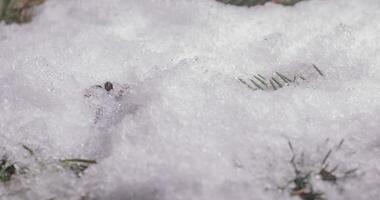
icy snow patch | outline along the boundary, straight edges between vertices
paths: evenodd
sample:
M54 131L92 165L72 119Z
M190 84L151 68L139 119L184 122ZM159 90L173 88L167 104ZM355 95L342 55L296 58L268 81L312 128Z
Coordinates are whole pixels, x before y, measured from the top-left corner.
M350 1L340 0L313 0L302 2L293 7L285 7L271 3L249 9L224 5L212 0L125 0L69 1L49 0L42 8L32 23L21 26L0 24L0 150L20 166L29 168L29 173L15 176L10 183L0 185L0 198L7 199L207 199L294 199L288 190L278 190L295 176L289 161L292 155L288 145L289 139L298 153L305 152L306 163L317 167L329 149L344 138L346 143L329 160L332 165L337 164L344 170L359 168L358 177L339 182L336 186L315 181L315 189L323 191L328 199L362 199L377 200L380 195L379 140L380 84L379 56L380 4L377 0ZM311 80L307 83L274 91L251 91L239 82L236 78L260 73L289 72L303 70L312 63L324 71L325 77ZM127 84L130 89L121 102L106 96L94 105L102 107L108 111L100 126L94 125L94 111L83 95L84 90L106 81ZM59 158L97 158L98 164L90 166L80 179L59 165ZM22 148L23 143L34 150L40 164ZM132 105L138 107L131 112L118 108Z

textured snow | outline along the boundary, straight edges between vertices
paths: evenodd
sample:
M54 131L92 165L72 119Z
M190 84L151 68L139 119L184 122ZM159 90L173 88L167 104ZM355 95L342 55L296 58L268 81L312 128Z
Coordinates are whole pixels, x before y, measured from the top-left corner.
M297 153L304 152L307 166L317 169L328 150L344 139L343 147L329 158L331 165L339 165L340 173L358 167L357 176L339 182L335 185L321 181L313 175L314 189L324 192L328 200L378 200L380 196L380 67L380 0L314 0L304 1L291 8L271 3L251 8L228 6L212 0L122 0L49 0L39 10L32 23L24 25L0 25L0 156L6 154L19 166L27 166L28 174L15 176L11 182L0 185L0 199L74 199L132 199L136 200L215 199L252 199L259 200L282 199L298 199L279 189L295 176L289 161L292 155L287 143L290 139ZM268 76L277 71L290 74L299 72L312 74L310 81L275 91L252 91L237 80L241 77L245 78L258 73ZM107 81L129 86L121 100L99 93L96 102L87 101L83 94L92 86ZM56 160L77 157L97 160L98 164L90 166L81 178L60 167ZM106 110L100 125L93 123L99 106ZM324 77L313 76L312 63L324 72ZM21 146L26 145L35 151L36 161Z

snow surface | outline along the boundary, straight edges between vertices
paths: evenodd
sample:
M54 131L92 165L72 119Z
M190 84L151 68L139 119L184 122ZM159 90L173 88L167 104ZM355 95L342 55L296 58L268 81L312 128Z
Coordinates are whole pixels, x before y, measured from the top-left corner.
M314 0L304 1L291 8L271 3L251 8L229 6L210 0L49 0L39 10L32 23L24 25L0 25L0 151L20 166L29 167L28 174L15 176L11 182L0 185L0 199L90 199L174 200L179 199L246 199L261 200L298 198L278 189L295 177L290 161L292 154L288 146L289 139L297 153L305 152L306 159L311 167L318 168L326 152L344 138L345 142L341 149L328 158L332 165L338 164L340 172L358 167L356 176L333 185L313 178L315 190L324 191L328 200L380 200L380 54L380 0ZM107 117L112 119L109 126L94 126L94 111L83 96L85 90L96 84L101 84L106 81L129 85L128 91L118 105L134 109L119 110L112 98ZM237 80L259 73L268 76L276 71L287 73L310 70L313 63L324 72L325 77L316 77L308 82L274 91L252 91ZM58 159L79 157L98 160L98 164L90 166L80 178L56 164ZM35 151L36 158L32 158L20 145L26 145Z

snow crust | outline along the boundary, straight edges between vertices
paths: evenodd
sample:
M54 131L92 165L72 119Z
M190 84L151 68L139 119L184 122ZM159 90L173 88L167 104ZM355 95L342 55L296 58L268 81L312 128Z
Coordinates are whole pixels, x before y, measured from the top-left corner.
M304 152L310 167L317 167L329 149L344 139L345 143L340 150L332 155L329 161L340 166L340 170L358 169L358 175L334 185L315 179L315 189L324 191L329 200L377 200L380 196L380 67L380 0L312 0L302 2L291 8L271 3L251 8L229 6L210 0L68 0L49 0L40 9L32 23L20 26L0 24L0 154L6 154L18 164L29 168L29 175L17 176L9 183L0 185L0 199L132 199L136 200L215 199L252 199L259 200L282 199L299 199L279 189L295 176L290 161L292 154L288 146L288 140L292 142L296 152ZM324 77L312 78L309 82L275 91L251 91L236 79L259 73L267 76L277 71L286 73L307 72L313 63L325 73ZM103 126L94 125L94 111L84 97L84 90L106 81L129 85L128 91L120 102L104 99L107 112ZM96 159L98 164L90 166L80 178L56 165L56 160L75 157ZM37 162L23 149L22 144L32 148L41 162Z

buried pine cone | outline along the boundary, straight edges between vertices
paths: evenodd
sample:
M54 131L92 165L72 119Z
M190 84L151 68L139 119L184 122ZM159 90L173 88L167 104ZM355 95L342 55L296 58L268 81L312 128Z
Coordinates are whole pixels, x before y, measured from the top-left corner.
M34 7L39 5L45 2L45 0L0 0L0 21L4 20L6 24L17 23L23 23L30 22L33 16L33 11Z

